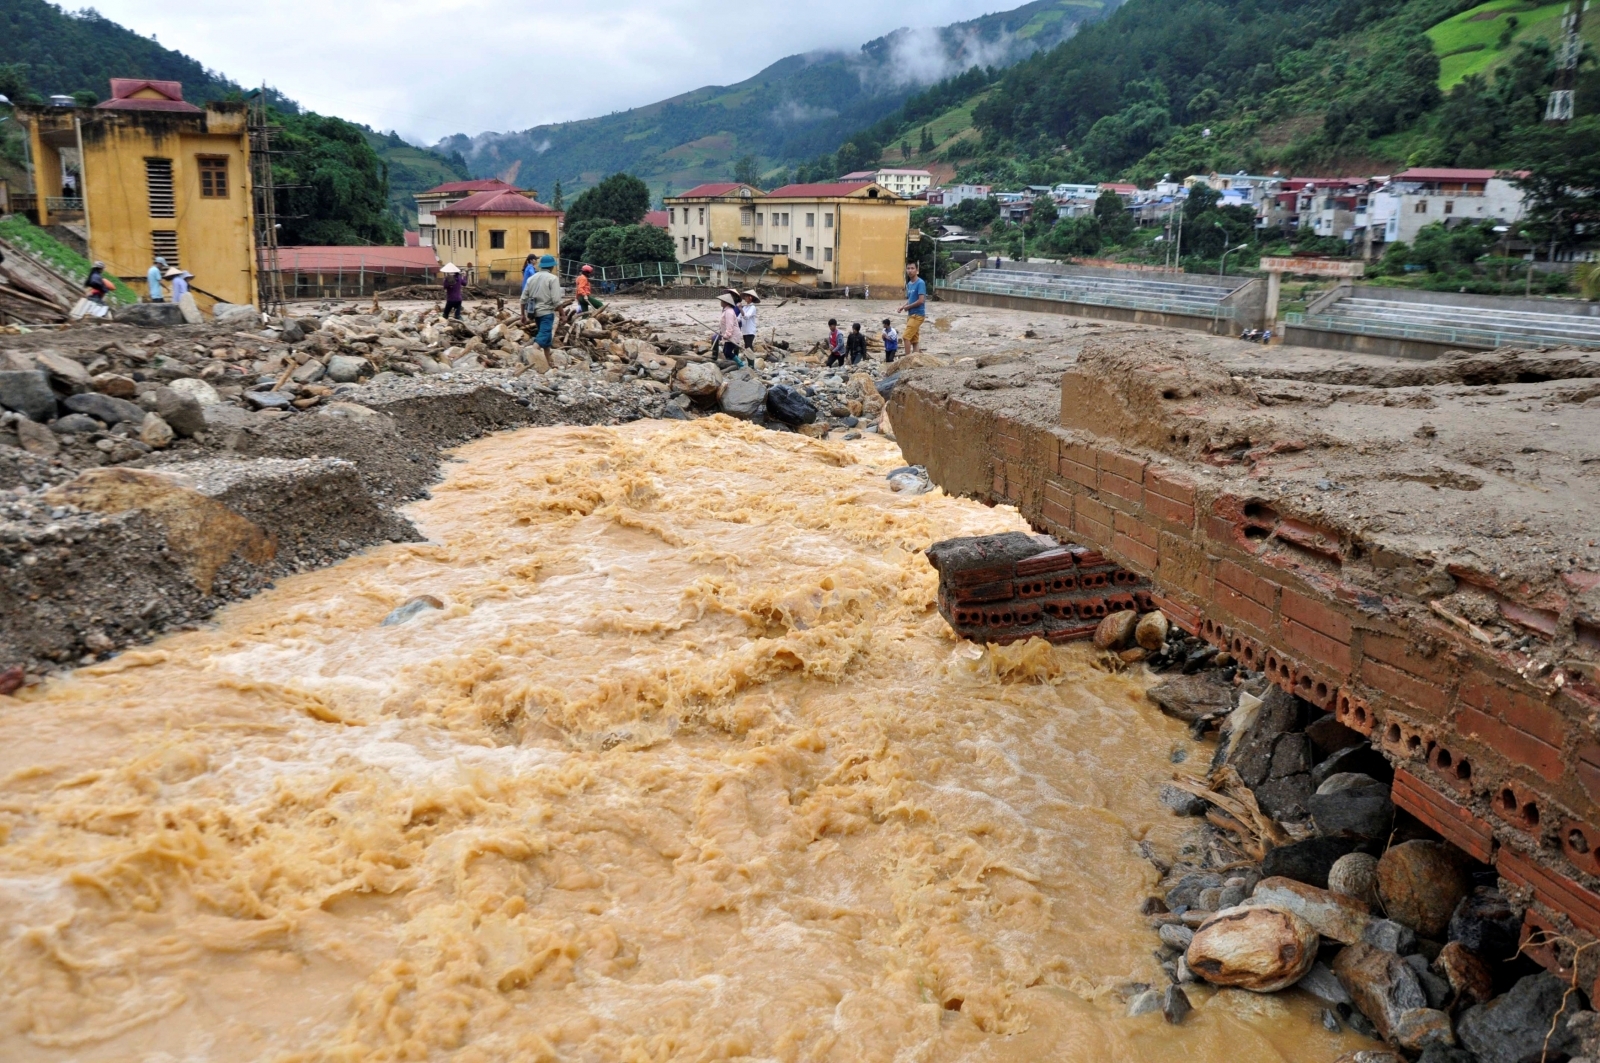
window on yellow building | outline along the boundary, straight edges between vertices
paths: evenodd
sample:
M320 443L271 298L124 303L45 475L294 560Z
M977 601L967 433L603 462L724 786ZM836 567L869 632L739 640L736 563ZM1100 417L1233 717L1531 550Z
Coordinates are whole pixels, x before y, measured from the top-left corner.
M543 230L529 230L530 247L534 249L546 249L551 246L550 233Z
M489 230L490 245L490 249L505 249L505 241L506 231L502 230Z
M155 218L176 218L176 213L171 160L162 158L147 158L145 162L146 168L149 215Z
M747 209L742 209L740 214L741 226L748 226L752 225L754 220L754 214L753 210Z
M178 236L176 231L168 230L151 231L152 255L164 258L170 267L176 267L180 266Z
M228 159L224 157L198 157L198 165L202 198L225 198L229 197L228 180Z

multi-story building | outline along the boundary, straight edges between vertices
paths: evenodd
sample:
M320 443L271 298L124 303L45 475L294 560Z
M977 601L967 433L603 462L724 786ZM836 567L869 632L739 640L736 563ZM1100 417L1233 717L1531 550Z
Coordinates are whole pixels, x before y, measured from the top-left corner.
M760 240L756 234L754 201L763 195L755 186L734 182L701 184L678 196L666 197L664 201L668 216L667 230L673 240L678 262L686 262L715 250L756 250Z
M212 295L231 303L252 304L257 298L247 109L244 103L210 103L202 108L184 101L180 83L142 79L111 79L111 98L93 107L76 107L70 97L48 106L18 106L17 119L27 127L36 208L40 225L78 221L85 228L90 258L105 261L111 274L141 282L156 255L194 274L196 295L205 304Z
M418 219L419 246L434 247L436 222L434 215L440 210L460 202L473 195L484 192L511 191L536 199L536 192L517 188L499 179L487 178L442 184L414 195L417 207Z
M451 263L487 281L501 281L519 276L528 254L560 256L560 228L563 214L513 189L481 191L435 212L435 251L441 264Z
M839 182L871 181L903 198L920 198L932 185L932 175L928 170L914 169L883 168L873 171L860 171L842 176Z
M991 186L972 184L957 184L928 189L926 199L929 206L941 206L947 208L952 208L969 199L988 199L991 194Z
M903 285L909 229L910 202L872 182L788 185L771 191L754 205L758 249L779 252L820 270L817 280L821 285Z
M1526 194L1511 181L1516 175L1486 169L1412 168L1393 177L1371 196L1374 243L1412 242L1423 227L1436 222L1478 222L1492 220L1514 225L1526 215Z

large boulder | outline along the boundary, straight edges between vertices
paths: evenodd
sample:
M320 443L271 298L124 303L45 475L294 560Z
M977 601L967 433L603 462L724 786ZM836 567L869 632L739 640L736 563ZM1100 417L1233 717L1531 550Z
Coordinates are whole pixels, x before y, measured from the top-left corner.
M374 367L363 357L345 355L336 355L326 359L326 379L335 383L356 383L362 375L370 375Z
M77 361L54 351L45 350L33 353L36 363L69 391L84 391L94 387L93 379L84 366ZM105 387L96 390L107 391Z
M1454 1041L1449 1015L1432 1007L1430 997L1416 968L1399 955L1359 941L1340 951L1333 961L1333 971L1352 999L1357 1009L1370 1020L1384 1040L1410 1051L1419 1052L1431 1045L1453 1045Z
M1318 833L1326 835L1345 835L1365 839L1386 839L1393 821L1394 809L1388 785L1369 776L1355 773L1340 773L1327 778L1308 799L1307 804Z
M1328 873L1337 860L1367 844L1358 839L1341 837L1313 837L1274 848L1267 853L1262 863L1261 872L1264 877L1282 876L1323 888L1328 888Z
M1303 732L1308 706L1299 699L1273 687L1260 700L1244 699L1230 716L1224 741L1217 751L1216 762L1233 767L1253 792L1262 810L1277 819L1299 819L1307 814L1306 804L1311 796L1310 773L1314 762L1310 738Z
M1418 840L1406 842L1388 849L1379 860L1377 871L1379 894L1385 909L1391 918L1413 929L1424 938L1438 939L1444 936L1455 908L1467 894L1471 884L1458 858L1445 843Z
M815 424L818 412L817 407L800 391L787 385L778 384L769 389L767 396L767 408L769 416L783 423L795 426Z
M1450 920L1447 932L1449 940L1491 961L1507 961L1518 951L1523 918L1500 891L1491 887L1479 886L1460 901Z
M165 302L161 303L138 303L116 309L112 314L112 319L118 323L151 328L161 328L177 326L185 324L182 310L176 303Z
M754 419L764 412L766 404L767 387L751 370L741 369L729 375L719 400L719 407L722 412L731 416L747 420Z
M0 406L22 414L37 422L44 422L53 418L56 412L56 396L50 385L50 380L46 371L35 369L0 371Z
M1217 913L1200 926L1185 955L1190 970L1209 983L1265 993L1280 990L1294 984L1309 971L1316 959L1319 936L1309 923L1292 913L1265 908L1238 907Z
M1360 941L1367 926L1374 918L1367 905L1353 898L1284 878L1268 878L1260 881L1245 906L1260 907L1294 914L1310 925L1323 937L1346 944Z
M677 390L697 400L708 403L714 400L720 393L724 380L722 372L714 364L692 362L684 365L675 376L674 381Z
M239 328L259 328L262 323L262 317L259 311L252 305L217 303L212 310L213 320L216 324Z
M1163 713L1186 722L1192 722L1206 716L1225 714L1232 706L1235 689L1219 669L1208 669L1189 675L1174 675L1147 689L1146 697L1157 705ZM1144 626L1142 620L1136 632Z
M123 421L142 423L147 411L136 403L95 392L86 392L66 398L64 405L72 411L87 414L109 425L114 425ZM161 305L157 304L138 304L143 305Z
M174 379L167 385L171 390L194 400L202 407L219 405L224 401L218 391L210 384L204 380L193 377Z
M1461 1043L1475 1055L1480 1063L1539 1063L1543 1059L1565 1059L1577 1048L1577 1036L1562 1022L1552 1031L1553 1020L1563 1006L1567 985L1547 971L1523 977L1505 994L1486 1003L1470 1007L1459 1017L1458 1030ZM1567 1003L1568 1010L1576 1010L1577 1004Z
M155 411L179 436L190 437L205 430L205 419L202 405L193 395L165 385L155 390Z
M1336 860L1328 873L1328 887L1330 891L1354 898L1373 907L1379 903L1377 887L1377 858L1369 853L1353 852Z

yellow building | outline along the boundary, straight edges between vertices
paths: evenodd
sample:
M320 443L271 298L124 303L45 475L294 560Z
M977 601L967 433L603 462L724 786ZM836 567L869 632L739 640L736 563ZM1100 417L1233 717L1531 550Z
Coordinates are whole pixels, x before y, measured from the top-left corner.
M18 118L28 126L30 155L39 223L80 222L86 230L90 258L105 261L109 273L128 280L142 296L144 276L156 255L194 274L193 286L230 303L253 304L257 298L252 203L246 106L241 103L210 103L203 109L183 101L179 83L138 79L112 79L112 98L93 108L63 106L18 107Z
M686 262L713 251L757 250L754 202L762 196L760 190L745 184L727 182L702 184L680 195L664 199L668 217L668 233L672 237L679 262Z
M441 263L453 263L465 271L488 281L519 280L527 256L549 254L559 258L561 213L514 190L492 190L475 194L435 212L434 249Z
M903 286L910 224L908 201L873 182L838 182L784 186L764 195L753 205L754 251L773 251L820 270L816 281L825 286Z

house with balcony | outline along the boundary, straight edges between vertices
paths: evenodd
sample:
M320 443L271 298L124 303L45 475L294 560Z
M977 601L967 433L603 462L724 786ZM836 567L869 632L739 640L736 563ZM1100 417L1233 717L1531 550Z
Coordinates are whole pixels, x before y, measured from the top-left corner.
M1393 176L1372 194L1372 211L1375 243L1413 242L1422 228L1436 222L1446 223L1495 221L1514 226L1527 214L1526 194L1513 183L1518 175L1486 169L1436 168L1412 168Z

